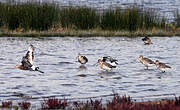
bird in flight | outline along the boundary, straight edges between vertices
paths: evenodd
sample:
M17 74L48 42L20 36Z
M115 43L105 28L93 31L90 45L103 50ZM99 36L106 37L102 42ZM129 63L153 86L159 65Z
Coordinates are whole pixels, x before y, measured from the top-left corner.
M21 65L16 65L15 68L20 68L18 69L24 70L37 71L41 73L45 73L44 72L39 70L39 67L35 67L33 64L34 56L34 46L31 44L29 47L27 52L25 56L23 56L21 63Z

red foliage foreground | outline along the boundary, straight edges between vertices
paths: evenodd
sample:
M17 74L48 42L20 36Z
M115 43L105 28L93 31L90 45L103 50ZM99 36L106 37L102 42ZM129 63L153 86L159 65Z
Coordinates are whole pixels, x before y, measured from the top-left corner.
M67 100L64 99L62 102L61 100L54 98L50 98L48 99L44 99L42 103L41 102L42 109L65 109L65 108L67 105Z
M48 98L44 99L41 103L41 109L56 109L75 110L180 110L180 97L175 97L175 99L171 100L161 100L157 101L139 102L135 102L129 97L124 96L120 96L117 94L115 94L113 98L110 100L106 101L106 104L102 103L102 100L93 100L91 99L85 102L76 101L72 102L67 102L67 100L62 100L55 98ZM30 108L30 102L22 102L18 104L22 109L26 109ZM2 107L6 107L4 108L10 107L12 106L12 102L10 101L6 102L2 102Z
M29 109L31 104L30 102L25 101L23 102L18 103L19 106L23 109Z
M84 102L78 102L76 101L70 104L67 100L62 101L58 99L52 98L44 100L44 101L42 104L42 109L58 109L75 110L180 110L180 97L173 100L164 100L148 102L133 102L131 98L130 97L122 96L122 97L116 94L115 94L112 100L107 101L106 104L102 104L102 100L92 100ZM67 104L68 103L69 103L69 105Z
M2 107L8 108L12 107L12 101L6 101L8 102L4 101L6 102L2 102Z
M72 103L74 104L74 107L69 109L72 110L180 110L180 97L173 100L165 100L144 102L133 102L130 97L122 96L122 97L116 94L113 98L112 100L106 102L106 104L102 104L101 100L97 100L93 101L93 100L88 101L85 103L80 102L80 103L76 102Z

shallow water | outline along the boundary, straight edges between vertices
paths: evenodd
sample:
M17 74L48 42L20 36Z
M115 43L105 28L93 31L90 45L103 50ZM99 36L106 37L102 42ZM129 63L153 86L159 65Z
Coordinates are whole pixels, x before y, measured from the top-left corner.
M94 37L88 38L72 37L26 38L18 37L14 38L2 37L0 40L0 67L1 65L0 74L0 100L19 100L30 97L40 100L43 97L55 96L59 98L82 98L93 97L112 94L113 90L121 95L125 94L137 99L138 98L142 99L146 98L149 99L153 98L174 97L173 95L180 96L180 42L180 37L152 37L153 45L144 45L140 37L135 38L119 37ZM34 61L35 65L39 66L41 70L45 72L44 74L37 72L29 71L25 71L13 68L13 66L20 63L22 58L25 54L30 43L35 46L35 59ZM138 60L139 54L154 60L159 60L173 67L172 69L164 73L162 73L154 67L150 67L149 70L145 70L145 67ZM99 67L94 65L98 59L104 56L111 56L115 58L119 61L118 67L111 72L102 71ZM89 62L83 67L78 63L76 57L79 52L88 57Z

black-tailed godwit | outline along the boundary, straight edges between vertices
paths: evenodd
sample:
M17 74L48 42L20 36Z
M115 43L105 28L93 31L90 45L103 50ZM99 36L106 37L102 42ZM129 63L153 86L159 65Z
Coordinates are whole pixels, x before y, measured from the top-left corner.
M141 54L139 57L140 62L146 66L148 70L148 67L153 66L155 64L154 61L151 60L151 59L143 57Z
M154 44L150 41L152 40L148 37L144 37L142 40L146 46L147 45Z
M167 70L171 69L172 68L164 63L158 61L160 60L156 60L155 63L158 69L162 71L163 73Z
M78 57L78 62L80 62L82 64L86 64L88 61L87 57L83 56L82 57L80 53L78 53L77 59Z
M34 46L32 45L30 45L26 54L22 59L21 64L22 65L16 65L15 68L18 68L24 70L39 71L39 72L43 73L45 72L40 71L39 68L40 67L36 67L33 65L34 55Z
M108 63L103 61L104 60L99 59L97 63L99 63L101 69L109 71L113 69L111 68L115 68L115 67Z
M107 56L103 57L102 61L105 62L106 62L115 67L118 65L118 60L115 59L110 56Z

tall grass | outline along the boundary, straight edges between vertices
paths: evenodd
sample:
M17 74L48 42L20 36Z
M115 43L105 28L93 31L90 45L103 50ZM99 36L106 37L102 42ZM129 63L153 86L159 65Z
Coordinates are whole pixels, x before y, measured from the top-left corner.
M108 10L108 11L103 13L101 26L102 26L103 29L112 30L129 30L131 31L139 29L152 29L153 27L164 28L165 26L165 19L158 17L154 11L142 11L138 8L136 7L132 7L134 8L128 8L124 10L118 9L112 10Z
M25 3L15 3L11 2L13 3L0 3L0 27L4 26L11 30L15 30L17 28L23 28L26 30L36 30L40 31L43 30L47 30L59 24L64 28L76 29L80 30L95 29L99 28L103 30L121 30L134 31L139 29L142 30L148 30L154 28L164 28L165 26L166 20L163 18L159 17L155 11L151 10L140 10L142 9L135 6L130 8L122 9L118 8L113 10L112 9L108 9L108 10L101 13L100 13L95 9L84 7L75 8L75 7L62 8L57 5L48 3L29 3L31 2ZM179 26L179 21L178 24Z
M174 15L175 17L175 19L176 27L180 27L180 12L177 10Z
M99 23L99 21L100 19L98 14L97 14L95 9L87 8L82 8L84 7L78 8L74 8L70 7L68 8L64 8L60 10L60 19L62 26L62 27L69 28L84 29L92 29L96 27Z
M42 4L38 3L29 3L23 4L17 3L19 4L11 3L5 3L7 4L0 3L0 19L1 23L0 25L3 26L3 25L8 27L9 29L13 30L20 27L25 29L28 30L47 30L59 20L59 7L53 4L49 4L45 3Z

